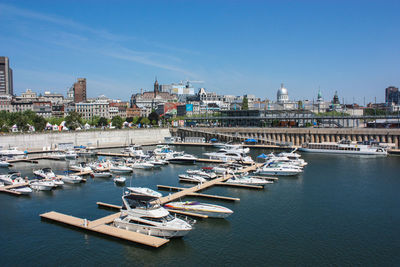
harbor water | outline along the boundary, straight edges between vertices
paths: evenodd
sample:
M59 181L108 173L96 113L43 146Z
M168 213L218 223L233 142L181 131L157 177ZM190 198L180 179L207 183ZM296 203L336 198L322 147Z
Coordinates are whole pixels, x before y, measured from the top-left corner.
M1 262L3 266L129 266L246 266L250 265L275 266L365 265L380 266L400 266L400 157L369 157L313 154L303 154L303 158L309 163L302 175L290 178L280 177L279 181L268 185L262 190L218 186L207 189L203 193L241 198L238 202L189 197L183 200L196 200L225 206L233 210L234 214L225 219L199 219L195 225L195 229L183 238L173 240L159 248L152 248L42 220L38 215L50 211L55 211L91 220L108 215L115 211L97 208L96 201L120 205L123 187L115 185L110 178L87 178L87 182L76 185L64 185L64 189L58 189L48 192L34 192L29 196L16 196L0 193ZM178 182L178 174L197 166L171 165L154 170L135 170L131 178L127 180L126 186L143 186L157 189L157 185L194 186ZM16 163L11 170L18 170L25 176L33 177L32 169L50 167L60 175L67 167L66 162L42 160L37 164ZM176 149L200 156L208 148L194 147L176 147ZM256 155L270 152L262 149L251 151L254 159ZM166 195L170 191L159 191ZM199 163L197 167L208 166Z

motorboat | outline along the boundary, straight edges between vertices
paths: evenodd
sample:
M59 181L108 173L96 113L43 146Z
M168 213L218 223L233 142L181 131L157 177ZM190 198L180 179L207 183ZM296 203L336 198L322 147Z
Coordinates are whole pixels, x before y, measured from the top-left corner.
M87 148L80 148L80 149L76 151L77 155L80 157L92 157L96 155L96 152Z
M148 162L144 161L135 161L134 163L130 165L133 169L150 169L154 168L154 165Z
M111 163L108 161L100 161L98 162L93 162L88 164L88 166L90 166L93 171L98 172L106 171L110 169Z
M143 151L142 146L138 145L131 145L127 147L122 151L122 152L131 154L132 156L137 157L146 157L146 156Z
M155 197L159 198L162 197L162 194L156 191L149 188L143 187L127 187L130 193L138 195L143 195L148 196Z
M203 177L198 175L192 174L182 174L178 175L180 179L181 179L194 182L201 183L208 181Z
M2 150L0 150L0 157L15 158L21 158L25 157L26 153L22 151L16 149L18 148L15 147L11 147L13 148Z
M147 196L130 194L127 194L122 197L123 204L120 217L115 219L113 223L115 227L143 234L165 238L181 237L187 234L192 229L192 225L186 221L171 215L168 210L156 203L157 198L151 196Z
M68 168L70 168L70 170L80 172L90 172L92 171L91 167L87 166L83 161L82 163L80 163L76 165L72 165Z
M4 187L5 186L11 186L9 185L15 186L15 187L8 189L15 192L19 192L21 194L28 194L32 193L32 189L28 186L27 185L27 181L24 180L20 175L20 173L16 172L10 172L12 173L0 175L0 183L2 183Z
M42 191L49 191L56 187L54 181L50 180L33 180L29 182L31 188L35 190Z
M206 171L206 169L198 170L194 170L190 169L185 171L187 172L185 173L197 175L203 177L207 179L213 179L217 177L216 172Z
M39 177L46 179L52 179L56 177L55 173L53 172L51 168L42 168L44 169L35 170L34 169L33 174Z
M69 150L65 152L66 159L76 159L78 156L78 154L73 150Z
M126 179L126 178L121 176L117 176L112 180L116 183L121 184L125 183Z
M10 163L6 162L8 161L0 160L0 168L8 168L10 165Z
M162 159L154 158L156 157L153 157L149 158L147 162L148 162L154 165L155 166L161 166L168 165L168 161Z
M18 187L10 189L12 191L17 192L21 194L26 195L31 194L33 191L30 187L24 186L20 187Z
M233 211L225 207L217 205L205 203L201 203L196 201L188 201L184 202L172 202L164 205L164 207L168 208L169 209L185 211L198 214L207 215L208 217L217 218L225 218L229 216L233 213Z
M65 184L64 183L61 178L57 177L54 177L52 180L54 183L56 187L61 187Z
M66 160L67 158L65 153L60 152L56 152L51 154L47 157L54 159L59 160Z
M167 145L157 145L153 152L155 154L153 155L165 157L174 153L176 153Z
M299 174L303 172L301 168L299 168L291 166L279 164L265 164L260 168L254 172L261 175L286 176L294 176Z
M195 164L197 159L196 157L190 154L176 152L174 153L165 159L170 163L177 164Z
M100 172L94 171L96 172L92 172L90 175L91 177L96 178L107 178L112 177L112 173L111 172L103 171L98 171Z
M232 161L238 161L242 162L251 163L253 162L253 159L245 154L237 151L231 150L232 151L227 151L223 149L216 152L212 152L204 153L204 155L210 157L208 158L213 159L220 160L225 162Z
M71 174L68 172L66 172L66 175L63 175L59 176L62 181L69 184L76 184L82 182L83 178L80 176Z
M250 176L236 176L234 175L233 177L226 181L226 183L230 184L234 184L253 185L259 185L263 186L267 184L271 184L274 182L263 179L255 178L254 178Z
M133 171L132 168L122 164L112 164L110 167L110 171L114 173L129 173Z

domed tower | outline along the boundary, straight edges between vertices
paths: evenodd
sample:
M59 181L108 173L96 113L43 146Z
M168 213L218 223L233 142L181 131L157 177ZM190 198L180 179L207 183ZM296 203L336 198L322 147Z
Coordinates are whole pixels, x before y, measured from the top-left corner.
M317 98L317 102L319 103L323 102L322 94L320 89L319 89Z
M289 102L288 91L285 87L284 89L284 87L283 83L282 83L280 88L277 93L277 102L280 103L285 103Z

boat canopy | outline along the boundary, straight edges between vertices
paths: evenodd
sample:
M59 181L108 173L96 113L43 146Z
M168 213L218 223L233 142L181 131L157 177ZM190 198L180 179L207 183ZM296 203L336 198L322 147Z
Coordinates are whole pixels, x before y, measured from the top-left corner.
M213 138L209 140L212 142L215 142L219 140L215 138Z
M245 142L250 143L256 143L259 142L255 139L246 139Z
M263 153L264 154L262 154L258 156L257 157L257 158L261 158L266 159L268 156Z

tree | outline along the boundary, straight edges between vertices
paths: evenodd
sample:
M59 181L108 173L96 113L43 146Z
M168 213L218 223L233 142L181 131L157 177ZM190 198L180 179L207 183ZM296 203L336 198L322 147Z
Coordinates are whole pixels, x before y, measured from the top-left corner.
M100 117L97 123L97 126L100 127L107 126L108 124L108 120L106 118L102 117Z
M146 125L150 124L150 120L147 118L142 118L140 122L142 124L148 124Z
M34 119L33 120L33 124L31 124L35 127L35 131L43 131L45 129L46 125L46 120L41 116L36 115Z
M156 121L156 123L157 123L159 119L159 115L154 111L150 113L148 117L149 120L152 121Z
M71 111L65 118L65 126L70 129L73 130L74 130L79 127L81 127L82 121L81 115L78 113L74 111Z
M245 95L243 98L242 105L242 110L248 110L249 109L248 106L248 99Z
M113 117L111 121L113 126L114 126L119 129L121 129L124 121L120 116L116 116L114 117Z
M132 123L136 125L137 124L140 122L139 119L139 117L133 117Z

